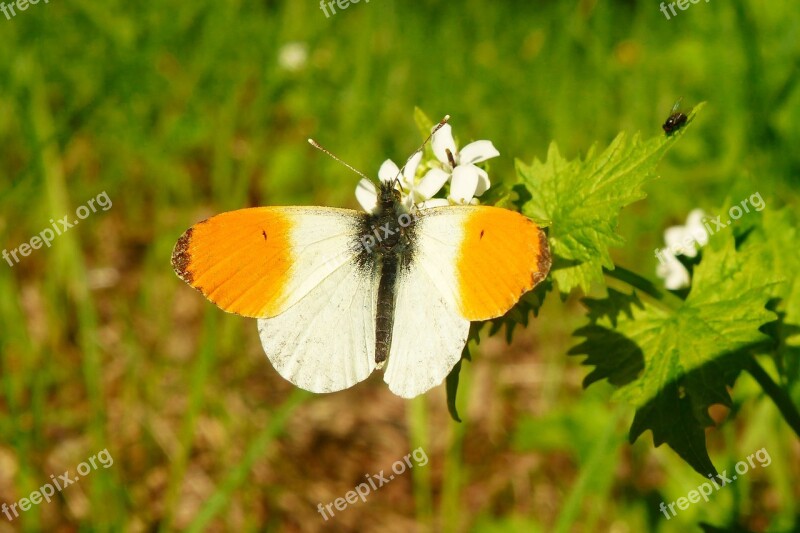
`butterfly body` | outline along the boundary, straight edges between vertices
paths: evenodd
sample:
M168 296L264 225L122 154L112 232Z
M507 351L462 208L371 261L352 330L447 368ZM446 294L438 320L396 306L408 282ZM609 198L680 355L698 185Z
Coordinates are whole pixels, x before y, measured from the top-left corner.
M374 251L368 251L373 247L365 243L364 252L376 265L380 272L377 307L375 362L380 368L388 357L391 346L395 299L395 286L399 267L408 268L411 261L413 248L412 244L414 232L412 216L403 208L398 191L393 188L391 184L383 182L380 187L376 213L365 216L366 228L371 231L363 233L375 235L377 241L374 245Z

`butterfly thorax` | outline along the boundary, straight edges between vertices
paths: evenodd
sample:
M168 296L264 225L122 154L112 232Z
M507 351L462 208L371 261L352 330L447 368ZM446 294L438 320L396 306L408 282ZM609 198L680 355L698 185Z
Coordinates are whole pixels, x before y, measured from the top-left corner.
M382 184L380 188L377 208L374 213L366 216L363 231L362 242L370 259L375 260L388 255L401 254L408 251L416 217L407 211L401 202L399 191L397 191L387 184Z

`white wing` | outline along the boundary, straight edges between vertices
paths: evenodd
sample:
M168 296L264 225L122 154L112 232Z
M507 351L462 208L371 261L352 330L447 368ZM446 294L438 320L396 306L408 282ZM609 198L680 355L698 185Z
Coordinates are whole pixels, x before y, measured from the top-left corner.
M375 333L379 276L376 268L369 266L359 267L354 259L345 261L292 306L278 316L258 320L260 338L267 357L280 375L300 388L318 393L338 391L352 386L368 377L375 367Z
M460 358L468 336L470 322L461 316L451 299L444 296L435 283L435 269L439 268L433 255L424 256L419 249L415 255L416 260L407 268L400 267L395 286L395 306L392 342L384 379L393 393L406 398L412 398L440 384Z

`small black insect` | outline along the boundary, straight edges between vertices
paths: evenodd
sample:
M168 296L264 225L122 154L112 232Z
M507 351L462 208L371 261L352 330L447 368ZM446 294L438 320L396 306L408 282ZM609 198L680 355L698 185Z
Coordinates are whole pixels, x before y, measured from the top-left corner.
M662 126L663 129L668 136L672 134L686 124L688 118L686 114L680 110L682 99L684 98L680 97L673 106L670 112L670 115Z

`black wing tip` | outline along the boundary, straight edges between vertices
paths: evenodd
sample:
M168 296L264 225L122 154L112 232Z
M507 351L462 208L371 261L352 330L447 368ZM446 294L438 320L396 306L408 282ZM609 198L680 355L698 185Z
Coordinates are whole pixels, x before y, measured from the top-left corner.
M534 286L538 284L545 279L549 272L552 265L552 258L545 232L539 227L539 255L537 263L537 270L533 276Z
M176 243L172 253L171 262L174 270L180 279L191 285L193 281L193 276L189 268L191 261L191 255L188 250L191 242L193 232L193 228L188 228L181 236Z

